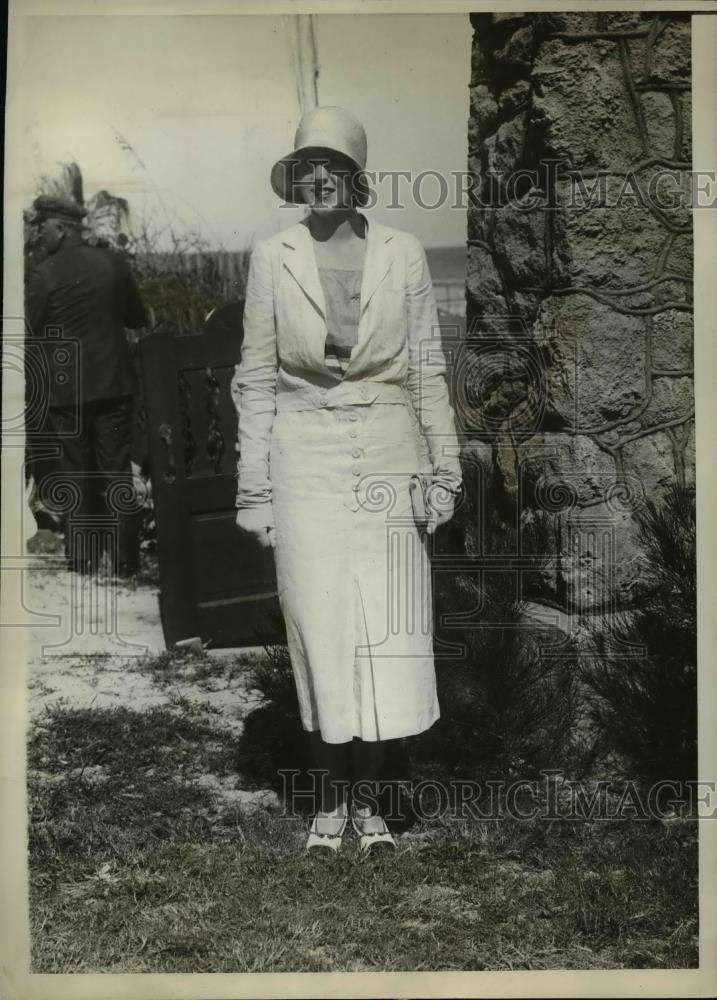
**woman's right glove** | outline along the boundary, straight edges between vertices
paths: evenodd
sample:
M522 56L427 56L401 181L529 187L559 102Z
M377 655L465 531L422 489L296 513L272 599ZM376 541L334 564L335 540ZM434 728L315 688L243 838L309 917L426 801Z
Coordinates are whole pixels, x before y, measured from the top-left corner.
M276 535L273 517L270 505L261 505L256 507L237 508L236 523L237 527L253 536L262 547L275 547L275 539Z

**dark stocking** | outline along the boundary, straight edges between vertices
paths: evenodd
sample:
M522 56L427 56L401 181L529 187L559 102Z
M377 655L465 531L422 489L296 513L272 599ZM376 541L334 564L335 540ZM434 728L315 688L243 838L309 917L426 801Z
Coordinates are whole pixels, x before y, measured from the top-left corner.
M352 747L354 781L355 785L354 798L357 807L371 807L372 812L379 812L378 794L379 790L379 781L382 775L385 745L383 741L364 741L355 737Z
M318 808L324 812L332 812L345 800L350 782L348 750L349 743L334 744L325 742L321 737L320 731L314 731L309 733L316 769L325 772L316 778L320 778L319 804Z

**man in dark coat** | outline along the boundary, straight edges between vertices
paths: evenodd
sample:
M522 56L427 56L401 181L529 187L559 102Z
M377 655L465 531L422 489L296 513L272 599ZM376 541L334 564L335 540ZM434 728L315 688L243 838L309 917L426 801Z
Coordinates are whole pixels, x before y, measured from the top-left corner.
M133 497L130 451L136 378L125 328L137 329L147 324L147 316L136 284L124 258L107 248L89 245L82 239L81 228L85 210L72 200L42 196L34 202L46 255L26 277L26 316L30 337L41 338L49 386L46 430L60 443L59 473L39 485L45 503L59 502L64 509L65 551L71 568L81 572L96 568L103 547L109 547L112 571L125 576L137 571L137 502Z

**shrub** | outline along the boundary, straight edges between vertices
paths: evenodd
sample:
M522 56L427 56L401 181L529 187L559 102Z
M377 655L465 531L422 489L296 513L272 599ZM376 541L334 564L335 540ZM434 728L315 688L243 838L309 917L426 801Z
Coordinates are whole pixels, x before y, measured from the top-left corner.
M296 690L288 648L284 645L266 645L266 658L258 660L249 669L249 679L252 686L261 692L264 698L276 705L280 709L287 712L293 712L298 716L298 706Z
M646 594L639 610L602 619L592 630L593 653L582 673L592 694L590 712L605 753L614 749L621 754L632 776L649 783L659 779L684 781L697 778L697 657L696 588L696 518L694 489L674 484L661 505L650 499L636 516L647 567Z
M234 764L247 781L260 788L270 786L280 794L284 791L281 770L297 769L304 774L298 784L306 786L308 782L305 772L312 766L309 743L300 720L295 683L287 645L266 643L265 647L266 655L248 666L248 683L264 695L264 703L246 717ZM308 808L307 802L295 802L297 809Z
M545 648L564 639L559 630L533 625L527 621L521 602L512 594L512 582L497 576L482 586L464 574L439 590L436 603L454 613L478 611L479 620L470 628L446 630L444 638L460 641L464 651L459 660L437 657L439 693L442 709L441 727L444 734L440 756L445 763L485 775L531 777L544 768L564 767L568 758L578 715L577 676L573 660L550 655Z
M445 764L488 775L530 777L544 768L562 767L569 758L574 741L579 709L578 677L572 652L558 628L536 624L528 619L518 583L519 571L510 568L510 557L517 553L517 530L499 516L490 492L497 487L488 482L484 500L491 515L483 541L472 547L477 569L437 575L435 600L438 639L463 646L459 658L438 654L436 659L442 718L436 730L433 750ZM464 517L474 517L479 503L474 477L464 476L466 495ZM480 570L482 555L493 557L495 568ZM560 646L559 655L550 655L549 646Z
M232 278L222 272L219 261L223 253L221 248L215 252L200 234L192 231L163 230L155 225L149 217L143 217L135 227L136 231L128 246L143 299L150 312L154 326L168 326L175 334L199 333L207 316L216 307L242 298L246 282L249 255L246 251L238 257L234 264L230 259Z

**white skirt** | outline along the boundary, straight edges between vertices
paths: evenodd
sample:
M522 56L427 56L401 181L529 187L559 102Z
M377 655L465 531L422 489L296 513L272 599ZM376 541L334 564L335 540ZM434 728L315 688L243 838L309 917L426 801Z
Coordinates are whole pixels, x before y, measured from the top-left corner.
M279 602L282 609L303 728L320 731L325 742L342 743L357 737L370 742L422 733L439 718L433 652L433 624L429 543L415 528L409 492L409 476L422 468L416 423L408 404L374 404L277 412L274 418L270 455L273 512L276 526L276 566Z

